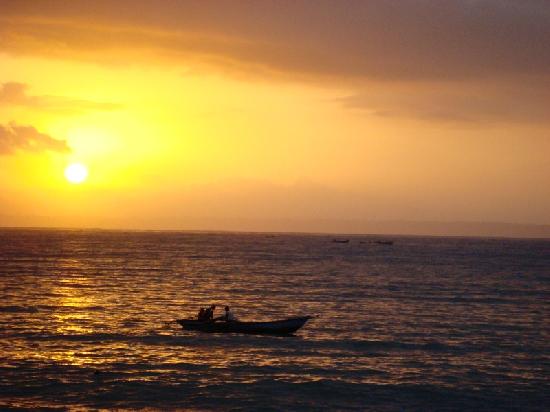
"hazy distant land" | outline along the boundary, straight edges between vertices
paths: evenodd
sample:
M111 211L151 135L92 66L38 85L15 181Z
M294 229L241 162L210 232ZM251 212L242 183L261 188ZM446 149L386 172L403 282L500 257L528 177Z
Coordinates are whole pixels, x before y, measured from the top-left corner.
M298 219L293 220L287 219L221 219L197 218L181 219L179 224L173 224L174 220L170 218L160 219L153 221L108 220L104 219L91 220L86 228L144 230L178 230L211 231L309 233L328 233L357 235L361 234L400 235L457 236L528 238L550 238L550 225L543 225L501 222L452 222L408 221L386 221L319 219L314 220ZM0 227L31 227L44 228L48 227L67 228L81 228L81 225L46 217L11 217L0 215Z

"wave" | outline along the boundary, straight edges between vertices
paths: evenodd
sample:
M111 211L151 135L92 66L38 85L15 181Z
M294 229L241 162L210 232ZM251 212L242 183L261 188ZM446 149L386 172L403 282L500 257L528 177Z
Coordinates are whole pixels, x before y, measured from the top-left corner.
M123 375L108 372L95 374L92 379L81 380L70 385L62 384L61 369L57 368L57 377L30 385L17 381L0 386L5 396L32 400L34 396L40 396L41 404L49 402L59 406L63 405L69 408L94 409L109 408L140 409L153 407L164 409L180 408L206 410L381 410L474 410L489 411L540 410L548 399L543 387L531 392L518 391L514 385L475 387L464 385L452 388L431 384L398 384L354 383L330 378L312 379L307 377L288 379L276 375L245 381L234 380L224 381L222 376L208 375L206 371L180 376L177 380L153 379L125 379ZM70 367L67 372L77 373L82 370Z
M36 313L40 310L37 307L33 306L23 306L13 305L9 305L7 306L0 306L0 313Z
M445 353L455 355L475 353L495 353L504 350L508 353L528 353L539 352L541 348L523 343L512 344L508 343L496 344L489 342L479 342L451 344L439 341L419 342L410 342L395 340L377 340L329 339L311 340L298 337L278 337L247 335L234 335L200 334L182 332L177 334L161 333L134 334L128 333L94 333L70 334L35 332L15 332L5 335L6 338L20 338L32 341L49 341L95 343L116 342L137 343L154 346L161 345L169 347L204 348L232 348L243 351L258 350L267 351L273 356L310 356L316 353L320 354L327 353L334 358L354 356L366 356L373 357L388 356L397 352Z

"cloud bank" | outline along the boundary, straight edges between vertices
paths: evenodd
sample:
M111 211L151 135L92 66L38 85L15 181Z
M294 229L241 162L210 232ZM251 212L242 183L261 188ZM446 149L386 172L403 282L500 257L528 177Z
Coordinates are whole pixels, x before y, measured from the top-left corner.
M31 126L21 126L14 123L6 125L0 125L0 155L8 155L13 154L18 151L33 152L38 153L48 151L63 153L69 153L70 149L66 141L56 139L44 133L39 132L37 129Z
M468 0L460 1L400 0L238 1L208 2L197 0L156 2L149 0L51 1L5 0L0 24L0 52L84 60L102 64L166 64L259 76L281 77L292 80L321 82L331 87L343 87L352 91L353 97L341 102L347 107L362 107L377 115L411 117L432 121L489 122L548 122L548 111L540 107L550 107L550 93L538 93L550 84L550 2L542 0ZM381 87L376 93L369 87L374 83L391 86L391 93Z
M225 57L243 64L261 64L276 70L340 76L352 76L389 79L449 79L507 75L547 73L550 65L550 50L547 46L550 41L550 3L540 0L473 0L450 2L388 0L384 1L228 1L212 3L201 1L156 2L152 1L71 1L8 1L3 2L3 22L4 50L26 52L75 53L91 53L121 48L154 49L160 54L172 54L173 58L185 58L189 55L200 55L204 58Z

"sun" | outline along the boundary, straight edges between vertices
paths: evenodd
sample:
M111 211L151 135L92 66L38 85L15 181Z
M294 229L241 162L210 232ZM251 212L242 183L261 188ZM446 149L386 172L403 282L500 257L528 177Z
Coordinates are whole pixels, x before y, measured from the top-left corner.
M82 164L78 163L72 163L66 167L64 174L67 180L73 184L77 184L81 183L85 181L88 175L88 171L86 167Z

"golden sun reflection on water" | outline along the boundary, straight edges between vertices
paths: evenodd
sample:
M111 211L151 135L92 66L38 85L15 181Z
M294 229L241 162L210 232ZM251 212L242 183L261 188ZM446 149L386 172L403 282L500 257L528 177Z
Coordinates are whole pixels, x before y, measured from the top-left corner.
M80 334L93 332L93 328L88 325L92 315L90 309L97 305L95 298L90 295L84 295L82 289L63 286L54 288L53 293L58 296L55 300L55 306L58 308L56 312L52 314L52 321L55 328L55 332L61 334Z
M96 294L92 293L90 287L93 283L88 277L66 275L67 277L57 280L50 290L49 304L56 309L51 313L48 328L49 332L56 335L75 336L90 334L95 332L93 321L94 316L93 309L99 306ZM101 358L93 355L90 351L71 350L42 344L41 350L38 356L60 364L69 364L75 366L95 365L103 362ZM72 261L69 265L71 270L82 266L78 261Z

